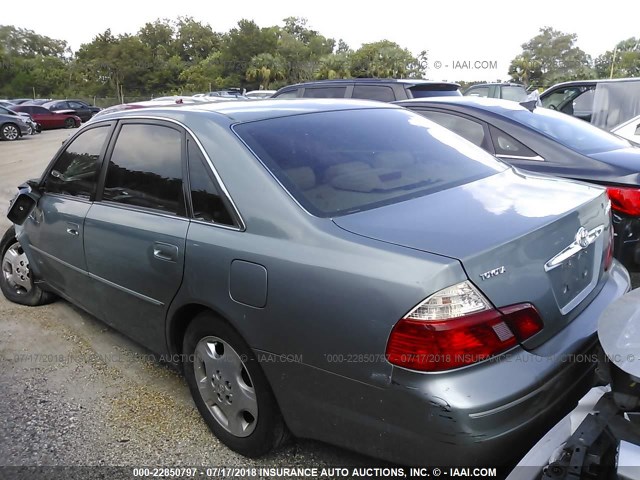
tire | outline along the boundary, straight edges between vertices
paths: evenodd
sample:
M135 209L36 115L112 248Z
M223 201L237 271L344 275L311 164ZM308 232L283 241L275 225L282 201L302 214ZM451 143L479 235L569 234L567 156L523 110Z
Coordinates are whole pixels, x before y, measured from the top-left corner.
M76 126L75 120L72 118L66 118L64 122L64 128L75 128Z
M15 237L15 230L12 225L6 232L0 241L0 289L6 298L12 302L23 305L32 306L37 306L46 304L52 302L56 298L54 294L42 290L39 286L34 283L29 270L29 262L24 251Z
M234 451L248 457L259 457L283 444L289 435L277 403L266 378L255 356L246 343L230 325L210 312L203 312L194 318L188 327L183 340L184 373L196 406L210 429L221 442Z
M5 123L0 128L0 136L3 140L12 141L17 140L21 135L20 130L15 124L11 123Z

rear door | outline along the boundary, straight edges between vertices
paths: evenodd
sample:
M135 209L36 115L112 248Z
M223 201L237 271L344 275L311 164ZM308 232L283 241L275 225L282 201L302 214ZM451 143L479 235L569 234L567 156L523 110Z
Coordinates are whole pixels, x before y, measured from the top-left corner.
M161 350L165 347L164 322L167 308L180 286L183 276L185 241L189 225L187 216L183 181L185 168L185 131L172 123L156 121L128 120L119 124L102 173L98 196L85 221L85 247L88 271L94 287L100 291L99 298L108 323L154 350Z
M29 245L23 245L28 251L39 277L63 294L71 298L85 308L95 313L90 301L93 296L87 281L87 271L84 253L83 238L85 217L91 206L96 187L100 167L112 126L104 123L84 130L71 141L59 155L42 180L40 189L44 192L35 209L24 226Z

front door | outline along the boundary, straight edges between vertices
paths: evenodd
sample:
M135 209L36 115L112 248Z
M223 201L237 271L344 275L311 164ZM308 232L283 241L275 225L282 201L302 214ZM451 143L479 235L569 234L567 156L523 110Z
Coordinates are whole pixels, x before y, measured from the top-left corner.
M30 259L36 278L43 280L60 293L69 297L82 306L95 313L89 306L92 295L89 289L83 243L84 222L95 192L99 170L109 134L111 125L105 124L86 129L72 140L60 154L46 174L40 186L43 194L33 212L23 226L25 235L20 239Z

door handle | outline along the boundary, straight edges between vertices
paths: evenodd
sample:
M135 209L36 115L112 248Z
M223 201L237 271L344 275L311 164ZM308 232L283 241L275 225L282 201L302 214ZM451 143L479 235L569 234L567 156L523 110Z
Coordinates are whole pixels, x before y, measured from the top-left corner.
M178 247L174 245L160 242L154 242L153 247L153 256L158 259L171 262L176 262L178 257Z
M79 234L79 228L80 228L78 224L67 222L67 225L66 232L71 235L78 236Z

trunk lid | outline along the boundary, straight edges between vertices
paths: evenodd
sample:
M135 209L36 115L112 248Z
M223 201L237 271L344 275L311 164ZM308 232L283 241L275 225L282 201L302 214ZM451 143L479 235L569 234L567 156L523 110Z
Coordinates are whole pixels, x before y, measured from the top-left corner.
M453 258L461 262L469 278L497 308L527 302L537 307L544 323L544 329L524 343L525 348L535 348L566 326L588 303L598 290L603 274L603 254L610 230L608 202L605 190L595 186L543 176L525 175L515 169L503 172L468 184L415 199L332 219L338 226L353 233L378 240ZM575 248L577 241L590 242L585 248ZM587 240L580 240L579 230ZM566 251L573 245L575 250Z

